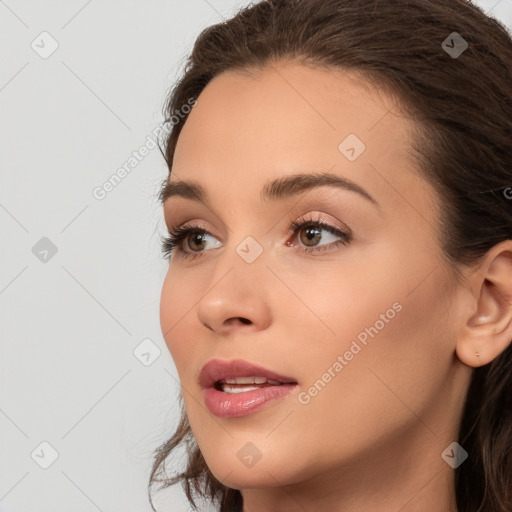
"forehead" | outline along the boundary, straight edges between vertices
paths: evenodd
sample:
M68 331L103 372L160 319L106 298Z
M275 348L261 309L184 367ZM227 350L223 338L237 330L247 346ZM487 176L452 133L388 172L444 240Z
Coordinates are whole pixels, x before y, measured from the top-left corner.
M273 64L263 70L247 72L228 71L214 78L202 92L180 135L180 149L187 149L187 132L193 132L194 142L201 141L203 152L211 147L228 146L234 151L241 148L246 152L265 144L268 149L285 151L299 139L308 146L316 146L328 136L325 146L341 141L347 133L356 133L362 140L371 134L374 143L392 128L395 132L404 123L401 119L388 113L394 109L395 100L353 72L306 67L296 63L284 62ZM291 149L299 150L294 144Z
M374 196L379 195L376 173L382 173L397 182L416 178L403 170L412 168L413 162L409 155L411 144L410 121L400 112L394 98L353 72L307 67L296 63L281 62L250 73L228 71L212 80L200 95L181 132L174 157L171 178L198 181L213 195L228 200L234 194L252 196L269 180L306 170L324 172L328 170L364 185ZM344 152L347 145L345 141L356 142L359 155L355 160L349 160Z

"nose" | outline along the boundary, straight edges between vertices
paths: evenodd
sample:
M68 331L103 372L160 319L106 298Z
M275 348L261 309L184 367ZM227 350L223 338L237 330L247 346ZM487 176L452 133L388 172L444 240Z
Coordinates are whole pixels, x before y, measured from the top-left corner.
M228 335L242 330L247 331L257 331L268 328L271 323L272 315L269 299L269 290L266 285L269 281L270 273L262 262L248 264L242 260L230 259L230 261L218 262L214 275L207 290L197 304L197 316L200 323L208 330L219 335Z

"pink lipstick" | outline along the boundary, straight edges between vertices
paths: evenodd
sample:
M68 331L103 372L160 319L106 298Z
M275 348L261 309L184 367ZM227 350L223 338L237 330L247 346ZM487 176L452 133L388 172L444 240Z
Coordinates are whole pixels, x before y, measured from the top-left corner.
M241 360L224 361L220 360L211 360L203 368L199 376L199 384L203 387L205 403L209 411L216 416L224 418L238 417L251 414L259 410L269 403L290 393L296 389L298 383L295 378L282 375L257 365Z

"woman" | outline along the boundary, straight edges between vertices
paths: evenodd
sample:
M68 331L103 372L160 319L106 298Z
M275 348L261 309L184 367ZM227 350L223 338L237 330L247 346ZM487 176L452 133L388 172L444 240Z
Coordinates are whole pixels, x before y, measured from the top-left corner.
M161 328L180 377L185 408L177 432L156 451L150 482L166 487L181 481L193 506L195 497L208 499L222 511L511 512L512 504L512 40L505 28L466 0L266 0L241 10L235 17L205 30L196 42L184 74L169 97L165 111L172 128L163 152L170 170L160 195L169 232L163 248L170 261L161 296ZM187 466L171 478L163 477L166 457L178 446L187 448Z

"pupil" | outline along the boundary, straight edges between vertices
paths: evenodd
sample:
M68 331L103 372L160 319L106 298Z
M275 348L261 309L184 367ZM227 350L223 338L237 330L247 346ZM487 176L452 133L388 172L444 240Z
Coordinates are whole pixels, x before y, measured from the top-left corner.
M308 241L312 241L314 237L318 237L320 234L320 230L317 229L312 227L308 227L307 229L306 227L306 236ZM318 238L317 243L319 240Z
M204 240L204 236L201 234L200 233L196 233L193 237L193 241L194 245L196 242L199 246Z

